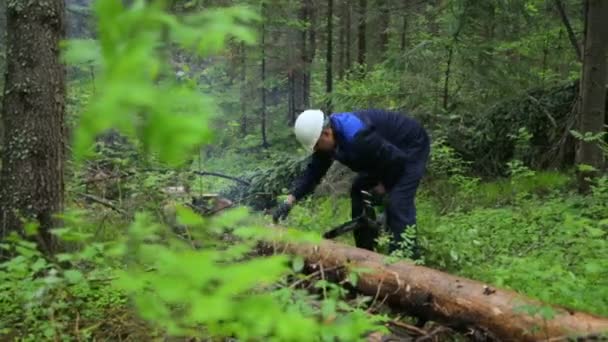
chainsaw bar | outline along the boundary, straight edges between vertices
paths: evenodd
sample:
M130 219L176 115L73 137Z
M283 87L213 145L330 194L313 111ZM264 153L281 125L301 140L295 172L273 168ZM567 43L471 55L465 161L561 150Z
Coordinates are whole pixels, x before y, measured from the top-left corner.
M380 228L378 224L374 221L365 216L360 216L360 217L353 219L331 229L323 234L323 237L327 239L332 239L339 236L351 231L362 228L372 229L379 230Z

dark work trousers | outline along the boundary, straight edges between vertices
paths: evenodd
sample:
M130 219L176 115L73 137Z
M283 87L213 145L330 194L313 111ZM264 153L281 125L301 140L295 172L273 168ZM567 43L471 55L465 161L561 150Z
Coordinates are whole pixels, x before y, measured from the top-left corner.
M416 224L416 217L415 196L421 179L424 174L428 157L428 151L423 151L420 159L415 162L407 164L403 174L394 186L390 189L386 189L388 193L388 201L385 211L387 225L393 235L389 247L389 253L399 248L399 244L403 241L402 234L408 226L412 226ZM378 180L364 173L360 173L354 181L351 190L351 215L354 218L362 214L364 208L363 197L360 190L370 191L369 190L380 183ZM372 250L375 248L375 241L378 236L378 232L370 228L362 227L354 231L354 236L356 247ZM415 257L418 253L417 248L417 240L414 238L412 249Z

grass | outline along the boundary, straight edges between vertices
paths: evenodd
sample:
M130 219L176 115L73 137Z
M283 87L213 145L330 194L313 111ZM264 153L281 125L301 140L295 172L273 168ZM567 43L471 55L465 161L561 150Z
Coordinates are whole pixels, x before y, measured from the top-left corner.
M506 179L490 182L480 182L465 178L453 183L451 188L440 182L428 182L422 186L417 202L419 234L427 266L486 282L495 286L512 289L545 302L601 315L608 316L608 190L605 184L597 187L593 195L583 196L572 191L570 176L554 172L542 172L516 180ZM341 196L312 199L294 208L287 224L304 229L322 232L349 218L350 206L348 198ZM339 238L343 242L352 244L352 236Z

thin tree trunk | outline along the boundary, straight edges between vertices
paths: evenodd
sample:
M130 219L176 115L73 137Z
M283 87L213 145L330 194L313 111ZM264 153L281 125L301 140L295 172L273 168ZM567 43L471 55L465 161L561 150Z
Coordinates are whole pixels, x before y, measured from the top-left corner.
M564 6L561 0L554 0L555 5L560 15L560 17L566 29L570 41L574 50L579 61L581 61L582 56L581 55L580 46L577 40L574 32L571 25L566 13Z
M448 49L448 51L447 64L445 74L443 94L443 108L447 113L449 101L449 84L453 54L454 47L452 43Z
M328 0L327 27L327 39L326 62L326 94L327 98L326 109L329 114L332 110L331 93L332 93L333 81L332 69L333 53L333 0Z
M582 102L579 117L579 129L582 134L588 133L597 134L603 131L603 125L605 121L606 105L606 88L608 72L608 67L606 57L608 53L608 22L604 19L608 18L608 2L604 0L588 0L587 5L585 25L586 25L586 34L583 61L582 82ZM591 166L599 171L604 165L604 156L597 142L589 142L579 141L576 155L577 163ZM588 172L579 172L579 188L581 192L586 192L589 188L588 178L595 176L597 172L590 171Z
M307 61L308 57L307 46L307 29L301 28L296 33L296 37L295 37L297 48L294 49L297 54L294 59L296 64L293 68L293 100L294 102L292 115L290 121L290 125L293 126L298 111L302 111L307 107L305 90L306 82L305 78L307 70L309 66ZM305 22L308 20L307 7L306 3L302 1L298 13L298 20L301 22Z
M444 111L448 111L449 101L449 84L454 54L454 47L457 41L461 31L464 25L465 18L467 14L467 8L466 6L459 20L458 26L452 37L451 43L448 48L447 64L445 74L443 90L443 107ZM464 4L467 6L467 3Z
M380 12L380 19L379 36L380 34L379 40L381 56L384 57L388 49L389 37L390 14L389 7L389 2L386 0L379 0L378 5Z
M352 66L352 54L351 56L352 48L352 38L351 34L352 30L352 8L351 1L346 0L345 11L346 18L345 22L346 30L345 35L346 33L345 41L346 39L345 46L346 70L350 70Z
M0 94L4 94L4 78L6 66L6 56L5 58L6 44L6 0L0 5ZM3 124L1 120L3 111L2 108L2 101L0 101L0 142L4 141L3 140L4 132Z
M406 41L407 35L407 27L408 25L407 18L404 14L403 18L401 34L400 47L401 52L405 52L406 45L407 39Z
M248 132L247 121L247 86L247 64L246 47L244 43L241 43L241 92L240 96L241 114L241 135L246 136Z
M344 24L347 5L345 1L341 1L341 9L339 25L340 26L339 31L338 43L339 47L338 49L339 53L338 60L338 77L340 81L344 78L345 64L345 33L346 29Z
M262 100L261 111L261 123L262 145L265 149L269 146L268 144L266 132L266 85L266 63L265 40L266 33L265 30L265 22L262 22L261 43L262 54L261 69L261 96ZM264 17L266 4L264 2L262 5L262 15Z
M49 230L59 222L52 216L63 209L64 180L63 176L65 153L64 145L65 79L65 68L60 61L59 41L65 36L64 18L65 6L63 0L43 1L7 1L7 58L6 89L3 101L4 114L2 118L5 129L0 180L0 238L4 238L10 231L22 231L22 219L35 221L40 224L37 239L41 250L51 254L57 245Z
M305 0L306 14L309 24L307 32L308 38L308 46L306 56L306 66L304 75L303 80L303 94L304 104L307 108L310 107L310 97L311 75L311 66L315 56L316 50L316 33L315 28L316 24L313 0Z
M367 0L359 0L359 4L358 11L359 9L358 26L358 62L362 67L365 63L366 57L366 32Z
M288 123L289 125L293 125L296 110L295 107L295 79L294 75L295 71L291 69L288 73Z

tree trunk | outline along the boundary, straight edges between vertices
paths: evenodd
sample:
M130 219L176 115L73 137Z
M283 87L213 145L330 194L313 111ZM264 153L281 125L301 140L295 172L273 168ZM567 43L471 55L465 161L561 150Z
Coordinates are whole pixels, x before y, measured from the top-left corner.
M405 313L446 323L450 326L462 330L472 327L478 328L488 332L499 340L510 341L540 341L564 339L571 334L576 335L586 335L608 331L608 319L557 307L553 307L555 315L552 319L546 319L540 316L527 313L522 307L538 307L547 305L510 291L492 288L482 283L402 261L394 263L386 263L386 256L331 241L326 240L317 245L301 243L297 244L278 242L264 245L263 254L275 251L303 257L308 271L321 271L328 280L343 283L352 269L363 270L354 286L359 293L375 298L379 302L384 302Z
M443 110L447 112L449 104L449 83L451 74L451 70L453 62L455 45L458 41L458 39L463 27L466 19L468 4L467 2L460 18L455 32L453 33L451 41L447 49L448 49L445 76L444 80L443 93Z
M58 223L53 215L62 211L64 184L63 178L65 149L64 142L65 80L65 68L60 61L59 41L64 37L64 16L65 6L63 0L29 1L7 1L7 68L3 107L4 111L3 122L5 129L3 144L0 196L0 237L4 238L10 231L22 231L22 219L37 221L40 225L37 239L40 249L51 254L56 246L49 229Z
M407 18L404 14L402 21L402 27L400 43L400 49L402 53L405 52L405 51L407 40L406 41L407 35L407 27L408 25Z
M388 49L389 37L390 14L389 7L389 1L385 0L378 1L378 5L380 12L379 42L380 46L380 55L383 59Z
M367 17L366 19L367 13L367 0L359 0L359 4L358 8L359 12L358 23L358 62L362 67L365 63L366 57L366 25Z
M581 109L578 116L579 130L583 134L588 133L597 134L602 132L605 120L606 104L606 89L608 70L607 60L608 48L608 22L604 19L608 18L608 1L602 0L588 0L586 14L586 34L584 50L581 91L582 99ZM604 156L597 142L589 142L579 141L576 155L577 163L591 166L597 170L603 169ZM579 190L585 193L589 188L588 177L592 177L598 173L591 171L579 172Z
M303 78L303 101L306 108L310 107L310 97L311 75L311 69L312 63L314 59L316 51L316 33L315 28L316 24L313 0L303 0L305 1L304 5L306 9L306 15L308 23L309 23L307 32L306 32L308 40L308 45L305 51L305 70Z
M327 39L326 62L326 94L327 98L326 109L327 113L331 113L332 109L331 94L332 93L333 81L332 69L333 55L333 0L328 0L327 25Z
M240 94L241 124L240 126L241 130L241 135L246 136L248 132L247 121L247 85L247 56L246 47L244 43L240 43L241 57L241 89Z
M351 2L347 0L345 6L345 27L346 33L345 41L346 39L345 46L345 62L346 64L345 69L350 70L352 66L352 54L351 56L352 48L352 44L351 46L352 40L351 32L352 24L352 7Z
M341 5L341 9L339 25L338 48L338 79L341 80L344 78L345 64L345 34L346 30L344 22L345 20L345 14L347 6L346 2L342 0Z
M262 145L265 149L269 146L268 144L266 132L266 73L266 62L265 39L266 34L265 25L265 21L262 22L261 35L261 94L261 125ZM262 5L262 16L264 21L265 8L266 6L264 2Z
M298 112L304 110L307 106L305 103L306 96L305 83L306 83L305 78L306 71L309 67L308 61L307 44L307 36L308 30L303 28L298 28L294 33L293 39L295 43L293 62L288 75L288 79L290 90L290 98L291 102L289 111L290 111L289 125L293 126ZM298 20L303 23L308 20L307 8L306 3L301 3L298 13Z
M6 0L0 5L0 94L4 94L4 88L6 60L5 54L6 48ZM3 112L2 107L2 101L0 101L0 142L4 141L3 140L3 136L4 131L2 121L1 122ZM1 154L2 148L0 145L0 156Z
M571 25L566 13L564 6L561 0L554 0L555 5L560 15L561 20L565 27L568 34L569 39L577 57L580 62L582 57L581 55L580 46L577 40L574 32Z
M295 70L288 70L288 125L291 126L295 123L296 110L295 101L296 96L295 75Z
M444 81L443 98L443 107L444 111L448 112L449 96L449 83L452 63L453 57L453 53L454 47L452 43L448 49L447 65L446 68Z

